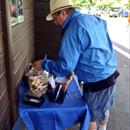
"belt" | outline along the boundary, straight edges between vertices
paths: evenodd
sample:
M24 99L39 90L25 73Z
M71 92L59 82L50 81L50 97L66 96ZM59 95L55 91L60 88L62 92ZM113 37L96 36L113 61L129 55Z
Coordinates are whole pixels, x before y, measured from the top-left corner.
M107 78L106 79L95 82L89 82L84 84L83 87L84 91L88 91L89 90L93 92L99 91L110 87L114 85L116 82L117 77L120 75L118 71L116 70L112 75Z

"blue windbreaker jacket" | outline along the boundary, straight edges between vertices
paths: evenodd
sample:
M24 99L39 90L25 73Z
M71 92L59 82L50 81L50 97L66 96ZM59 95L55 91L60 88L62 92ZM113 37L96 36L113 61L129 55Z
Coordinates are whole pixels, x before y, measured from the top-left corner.
M76 10L67 18L61 28L65 31L64 32L61 42L61 46L59 52L59 56L57 60L44 60L42 64L43 69L44 69L53 74L57 76L65 76L71 72L74 71L80 80L81 80L87 83L88 82L96 82L105 79L111 75L116 70L117 66L115 53L112 46L112 43L108 34L107 25L106 26L106 21L98 17L92 15L86 14L81 13L80 11Z

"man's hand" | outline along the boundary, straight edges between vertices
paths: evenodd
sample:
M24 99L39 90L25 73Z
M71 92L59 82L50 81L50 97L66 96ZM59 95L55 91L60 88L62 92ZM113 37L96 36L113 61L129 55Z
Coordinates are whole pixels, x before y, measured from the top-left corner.
M32 63L33 67L37 69L38 70L42 70L42 60L37 60L39 61L35 61Z
M74 72L71 72L68 76L67 74L66 81L66 82L62 84L62 88L65 92L67 88L70 83L73 79L74 75Z

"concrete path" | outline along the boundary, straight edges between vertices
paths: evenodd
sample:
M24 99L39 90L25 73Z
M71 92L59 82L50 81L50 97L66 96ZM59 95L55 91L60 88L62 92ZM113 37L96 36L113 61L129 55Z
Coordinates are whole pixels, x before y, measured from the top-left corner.
M116 98L115 107L111 110L110 117L108 124L107 130L130 130L130 26L128 30L127 25L127 20L126 18L122 19L124 18L111 19L107 17L106 19L108 23L108 28L110 36L113 42L114 47L116 51L118 62L118 69L120 73L120 77L118 78L117 85L117 93ZM69 129L66 130L79 130L79 124Z
M117 52L118 64L118 69L120 73L120 77L118 78L117 85L117 90L115 106L111 111L109 120L107 130L130 130L130 60L121 54ZM74 126L71 128L66 130L79 130L79 124Z
M115 107L112 109L110 117L108 124L108 126L107 130L130 130L130 60L121 54L117 53L118 61L118 69L120 73L120 76L117 82L117 91Z

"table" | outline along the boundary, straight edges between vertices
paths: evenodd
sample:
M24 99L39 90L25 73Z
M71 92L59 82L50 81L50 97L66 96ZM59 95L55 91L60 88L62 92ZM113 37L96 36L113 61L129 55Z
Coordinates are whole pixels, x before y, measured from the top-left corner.
M86 103L83 99L81 90L77 82L77 80L75 77L69 85L65 99L63 104L54 103L50 102L49 101L46 97L45 100L45 101L40 107L36 107L28 105L23 104L22 99L24 91L27 86L24 81L21 84L19 92L19 113L20 117L25 125L26 129L29 130L63 130L72 126L75 124L80 122L80 130L88 130L89 123L90 119L90 114Z

